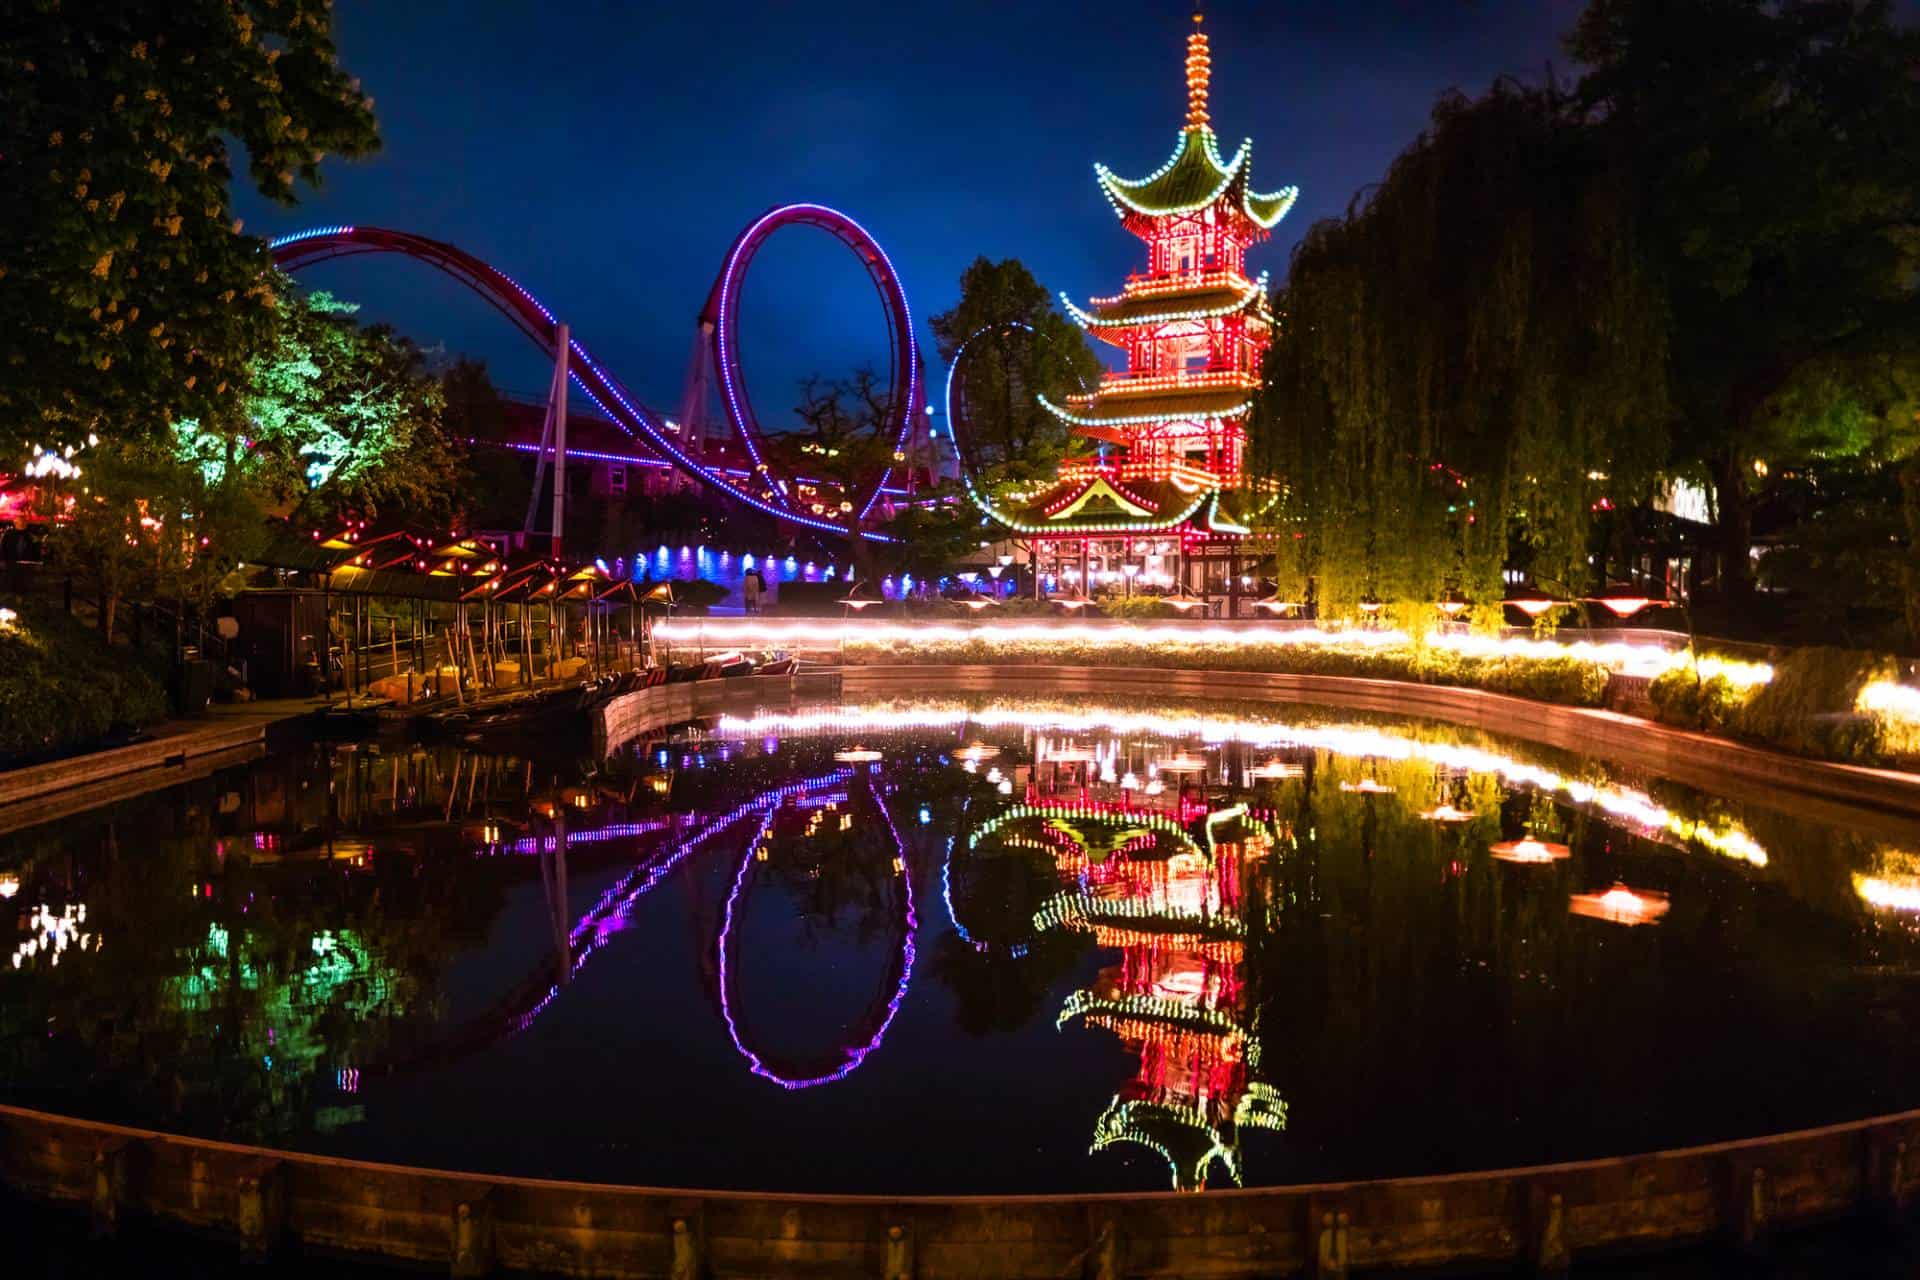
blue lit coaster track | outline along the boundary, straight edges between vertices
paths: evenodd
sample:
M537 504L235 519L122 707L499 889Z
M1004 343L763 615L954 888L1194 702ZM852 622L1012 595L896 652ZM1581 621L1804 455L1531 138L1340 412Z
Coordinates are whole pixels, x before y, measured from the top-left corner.
M730 247L701 316L702 331L709 335L727 417L754 462L752 475L738 485L688 452L656 412L643 405L576 337L568 340L571 381L616 425L712 491L787 523L846 537L847 524L815 515L800 507L793 478L779 470L747 394L740 362L740 291L754 255L773 233L787 226L811 226L828 232L854 252L875 286L888 324L892 366L889 378L889 414L881 430L899 454L925 401L920 359L904 289L883 249L855 220L822 205L795 204L772 209L745 228ZM558 357L556 315L509 275L455 246L409 232L345 225L316 228L275 239L270 246L275 264L289 273L323 261L368 254L396 253L435 268L466 285L504 315L549 358ZM863 518L870 512L893 475L889 465L849 496ZM863 530L864 538L885 541L885 534Z

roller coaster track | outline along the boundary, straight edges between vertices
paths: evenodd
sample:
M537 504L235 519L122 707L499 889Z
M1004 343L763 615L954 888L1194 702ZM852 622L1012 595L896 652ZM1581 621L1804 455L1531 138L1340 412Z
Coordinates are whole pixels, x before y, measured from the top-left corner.
M881 246L852 218L819 204L792 204L771 209L746 227L731 245L700 316L701 334L709 339L727 416L753 461L754 470L744 485L736 485L688 451L656 412L642 404L577 338L568 339L571 381L622 431L641 441L710 490L788 523L846 537L847 524L801 510L792 477L781 474L771 459L767 435L753 413L740 363L740 292L753 257L773 233L787 226L809 226L828 232L854 252L877 290L888 325L892 362L888 419L880 428L898 456L925 401L921 363L903 285ZM315 228L275 239L270 246L275 265L292 272L319 262L367 254L397 253L444 272L489 302L550 358L558 357L556 314L510 276L455 246L413 233L373 227L340 225ZM891 464L848 496L863 519L872 511L893 474ZM888 541L884 534L862 530L863 538Z

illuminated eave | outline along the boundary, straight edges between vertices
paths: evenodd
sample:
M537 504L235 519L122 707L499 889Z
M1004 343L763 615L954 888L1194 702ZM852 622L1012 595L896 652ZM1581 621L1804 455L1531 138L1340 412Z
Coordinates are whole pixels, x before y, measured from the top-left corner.
M1207 308L1177 308L1127 317L1104 317L1080 308L1063 292L1059 296L1070 316L1087 330L1146 328L1168 323L1219 318L1242 312L1251 307L1259 308L1263 305L1269 276L1263 271L1239 296L1229 303Z
M1159 413L1108 417L1089 417L1076 413L1068 407L1057 405L1041 395L1036 397L1042 406L1069 425L1083 427L1108 427L1132 425L1152 425L1179 418L1178 414ZM1211 410L1196 416L1200 418L1226 420L1245 416L1252 408L1252 399L1243 403L1217 410Z
M1120 217L1160 218L1199 213L1228 195L1237 178L1243 180L1251 159L1251 139L1244 139L1230 160L1221 159L1212 129L1204 127L1183 129L1171 156L1157 169L1141 180L1122 179L1104 164L1094 165L1097 181ZM1175 203L1154 203L1142 193L1166 177L1187 155L1196 140L1202 149L1201 156L1218 180L1203 197ZM1291 185L1268 193L1255 193L1244 185L1234 208L1262 231L1270 231L1290 209L1299 191Z

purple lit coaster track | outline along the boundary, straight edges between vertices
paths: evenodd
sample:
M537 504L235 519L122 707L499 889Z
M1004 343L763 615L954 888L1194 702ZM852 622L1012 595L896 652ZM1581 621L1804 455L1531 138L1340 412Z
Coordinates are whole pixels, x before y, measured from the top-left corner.
M845 537L846 524L817 516L800 507L793 477L779 470L748 396L740 363L740 292L753 257L773 233L787 226L810 226L826 231L854 251L876 288L890 332L889 416L882 428L899 456L925 402L921 364L904 287L882 248L863 227L845 215L819 204L793 204L772 209L745 228L730 247L700 317L701 345L718 374L723 408L754 464L751 477L737 485L698 458L577 339L568 340L570 378L618 427L712 490L786 522ZM280 237L270 244L276 266L293 272L317 262L364 254L397 253L434 267L464 284L496 308L550 357L556 357L556 315L511 277L455 246L411 233L371 227L327 226ZM866 517L894 473L890 465L848 497ZM866 530L864 537L885 541L885 535ZM694 378L706 373L697 360Z

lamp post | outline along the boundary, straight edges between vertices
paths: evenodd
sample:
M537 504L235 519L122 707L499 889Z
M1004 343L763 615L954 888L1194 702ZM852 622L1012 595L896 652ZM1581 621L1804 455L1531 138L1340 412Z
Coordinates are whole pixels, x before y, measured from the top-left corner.
M1130 561L1120 568L1126 582L1126 597L1130 599L1132 595L1134 579L1140 571L1140 565Z

